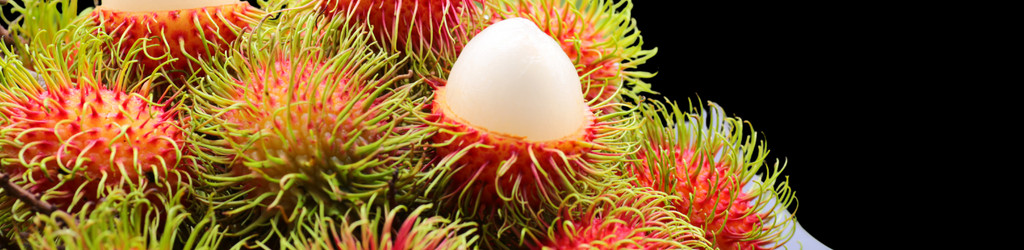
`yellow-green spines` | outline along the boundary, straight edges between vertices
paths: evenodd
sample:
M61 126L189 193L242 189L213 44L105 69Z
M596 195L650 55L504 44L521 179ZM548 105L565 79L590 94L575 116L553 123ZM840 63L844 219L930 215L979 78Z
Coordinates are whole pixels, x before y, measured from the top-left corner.
M401 203L415 200L418 195L410 188L424 163L423 150L415 146L434 130L410 120L410 114L424 105L410 102L413 84L407 84L407 77L396 74L397 56L373 51L367 36L360 27L349 26L344 19L327 20L307 14L281 21L281 26L267 28L235 44L227 61L204 63L204 69L209 73L202 83L191 91L196 107L192 115L196 129L192 139L196 144L194 151L216 167L207 170L201 175L207 188L201 188L210 195L206 202L224 211L227 220L243 228L233 231L231 235L242 235L262 226L277 227L275 220L293 221L316 209L327 209L329 214L338 215L354 204L366 201L375 194L385 198L376 201Z

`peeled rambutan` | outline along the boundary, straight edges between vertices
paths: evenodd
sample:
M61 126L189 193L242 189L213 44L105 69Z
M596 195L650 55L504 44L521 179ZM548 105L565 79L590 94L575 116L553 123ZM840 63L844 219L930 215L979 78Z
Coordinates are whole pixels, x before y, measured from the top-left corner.
M548 226L548 234L541 238L535 239L530 249L698 249L710 249L710 243L703 236L704 232L700 228L690 224L687 217L670 206L680 198L647 188L632 188L627 185L620 185L594 198L586 198L579 196L571 196L563 201L559 212L560 216Z
M162 104L151 101L149 85L158 75L151 76L139 83L125 82L123 77L131 65L111 65L118 60L108 60L100 48L109 40L93 36L95 29L71 27L60 31L57 37L72 36L73 43L53 43L37 40L30 44L35 53L30 54L43 81L43 85L24 68L20 58L5 48L1 69L3 82L0 87L0 170L10 176L11 182L24 188L30 193L40 195L40 199L70 213L81 211L86 204L98 202L112 190L144 190L155 189L161 192L171 192L191 182L188 165L194 164L183 150L186 146L183 124L178 118L179 107L173 105L170 99ZM23 224L31 218L30 207L20 201L5 195L0 197L0 214L8 214L12 217L0 216ZM75 54L68 50L72 47L79 49Z
M583 82L582 89L588 102L599 103L609 100L620 103L622 94L635 97L635 93L644 92L656 93L641 79L653 77L651 73L631 70L644 63L657 53L657 49L645 50L641 48L643 44L636 21L630 14L632 7L632 0L587 0L579 1L545 0L504 0L489 2L495 11L491 23L518 16L535 22L541 30L553 38L572 61L579 75L593 80ZM607 114L616 112L615 105L602 110ZM630 89L619 90L621 87L631 87Z
M572 193L594 194L606 186L612 167L630 147L629 143L618 142L637 120L624 116L627 112L595 117L593 111L599 106L588 106L579 90L580 80L568 58L555 42L527 19L510 19L491 26L471 40L456 62L447 81L434 79L435 90L431 118L441 130L431 138L436 144L438 163L431 171L441 181L434 184L444 210L487 222L485 244L496 244L497 238L510 239L504 244L522 244L513 238L544 234L540 228L526 226L546 221L565 195Z
M326 209L332 214L340 214L357 201L364 201L375 194L388 198L376 201L401 203L413 200L417 197L409 188L423 164L420 149L414 145L425 139L431 131L427 126L409 121L411 112L427 104L413 104L412 88L418 84L400 85L408 76L397 76L393 64L396 56L374 52L360 29L337 28L346 23L341 19L327 21L314 15L304 15L242 42L231 50L232 55L226 64L203 64L210 73L202 85L192 89L197 109L193 117L201 125L195 132L196 152L212 163L225 165L225 171L204 173L202 177L211 187L231 187L233 192L221 192L209 202L218 207L230 210L225 213L242 221L257 217L255 222L237 223L246 227L232 234L241 235L280 216L290 221L311 209ZM341 35L329 34L340 30L351 32ZM271 37L268 42L258 37ZM331 22L327 26L318 22Z
M632 161L626 165L625 175L636 178L632 181L636 186L648 187L682 197L673 206L688 217L693 224L702 228L715 247L721 249L773 249L785 243L793 235L782 232L793 224L793 218L776 218L794 198L785 182L775 184L781 172L778 165L762 180L755 180L755 174L763 165L768 152L762 140L755 149L756 134L744 135L749 123L736 117L727 117L721 107L714 103L710 103L710 113L701 107L691 107L687 113L681 112L675 104L666 105L656 101L644 105L641 110L646 121L637 135L642 143L638 153L631 155ZM781 207L767 207L772 199L780 201ZM750 185L749 190L743 190L744 185Z
M106 0L90 14L95 24L103 27L103 31L111 35L117 43L117 53L133 53L143 69L142 75L149 75L159 67L167 71L170 80L179 84L194 74L203 75L197 60L206 60L221 53L244 31L254 26L266 13L244 1L232 0L195 0L191 1L137 0ZM142 42L142 52L133 52L128 49ZM139 40L145 37L152 40Z

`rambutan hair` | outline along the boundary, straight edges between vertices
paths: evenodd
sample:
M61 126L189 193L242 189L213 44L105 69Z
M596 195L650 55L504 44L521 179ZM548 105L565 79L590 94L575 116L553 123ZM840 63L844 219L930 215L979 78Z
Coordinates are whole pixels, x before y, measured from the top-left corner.
M29 45L31 60L39 71L35 77L24 67L20 57L4 47L0 67L0 145L0 170L9 175L12 182L60 209L74 214L85 208L86 204L97 202L113 190L131 191L153 189L163 192L173 192L191 183L191 167L196 161L184 150L187 146L183 131L187 130L179 119L180 103L170 98L157 97L155 103L149 91L152 81L161 75L156 74L137 82L124 79L134 61L106 54L100 48L111 45L112 40L95 29L76 25L70 25L52 35L38 35L68 42L58 42L35 39ZM26 223L36 214L21 201L6 195L0 195L0 226L5 230Z
M479 237L476 233L476 223L450 219L440 216L427 216L433 206L429 204L420 205L411 211L404 205L392 206L372 206L375 196L367 203L363 203L349 209L344 216L329 216L325 214L315 214L310 223L300 225L290 236L288 244L293 244L295 250L348 249L429 250L441 250L474 249Z
M530 249L710 249L710 243L703 237L704 233L700 228L690 224L687 217L674 209L671 205L681 198L647 188L634 188L623 182L593 198L572 194L563 201L559 211L560 216L548 225L545 237L531 239Z
M160 203L151 203L150 198L153 194L137 191L127 193L123 190L114 190L108 193L103 202L95 203L88 213L80 213L73 215L60 211L47 215L39 215L34 220L34 226L26 237L16 237L17 244L37 249L66 249L70 250L111 249L215 249L222 241L222 236L218 232L221 228L216 222L216 218L212 210L207 212L196 224L190 224L191 214L181 202L189 190L181 189L172 195L158 194Z
M657 48L646 50L642 49L643 41L635 19L630 14L633 5L631 0L593 0L573 1L551 0L500 0L488 2L491 23L515 17L520 17L533 21L543 31L555 39L573 62L580 76L593 80L584 82L581 88L587 101L597 103L608 101L615 102L623 102L622 94L635 99L640 92L656 93L643 79L653 77L653 73L631 70L644 63L657 53ZM609 106L603 110L605 114L621 111L620 106Z
M331 215L343 214L346 209L375 195L385 197L374 202L397 204L414 201L419 195L411 187L424 164L424 150L417 144L424 140L435 130L411 119L411 112L425 107L427 102L414 95L416 83L407 84L407 76L396 75L397 56L374 51L362 27L352 26L343 19L327 20L311 13L282 18L280 26L268 27L234 45L226 63L211 62L202 64L209 73L201 85L191 88L196 106L193 116L197 128L192 138L195 152L211 163L222 166L200 174L206 191L214 195L206 202L222 210L228 217L224 219L242 227L229 230L231 236L240 236L267 226L273 231L280 231L277 221L282 219L290 223L317 209L326 209Z
M629 163L624 170L625 174L634 178L631 182L636 186L648 187L682 197L674 203L675 208L689 217L691 222L704 230L706 238L713 242L716 249L773 249L785 243L793 235L782 232L789 227L795 227L794 218L776 218L795 198L786 181L777 182L784 167L780 168L778 163L760 180L754 176L763 165L768 153L763 140L759 141L754 133L748 135L744 134L746 130L754 131L748 122L736 117L727 117L723 109L715 103L709 102L710 111L698 106L690 105L688 112L683 113L673 101L668 106L658 101L645 102L641 109L645 122L637 135L642 143L638 153L631 155Z

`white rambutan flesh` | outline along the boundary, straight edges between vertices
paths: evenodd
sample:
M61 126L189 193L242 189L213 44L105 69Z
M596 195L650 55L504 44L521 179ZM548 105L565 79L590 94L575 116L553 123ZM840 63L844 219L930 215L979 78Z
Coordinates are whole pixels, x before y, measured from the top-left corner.
M476 128L517 137L536 142L556 140L577 134L583 127L586 108L578 75L572 62L555 41L527 19L513 18L492 25L473 38L466 46L454 65L446 84L447 92L445 96L449 114Z

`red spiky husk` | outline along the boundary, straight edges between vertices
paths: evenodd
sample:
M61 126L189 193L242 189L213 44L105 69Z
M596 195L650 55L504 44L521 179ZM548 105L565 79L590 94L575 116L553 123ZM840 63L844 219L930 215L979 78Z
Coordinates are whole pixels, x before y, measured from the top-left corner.
M162 68L170 73L169 77L172 81L179 82L195 73L200 76L204 75L197 63L188 57L205 60L226 50L229 44L237 38L244 30L253 26L266 13L244 2L233 4L178 10L142 12L126 12L105 8L101 6L92 12L93 20L96 25L102 25L104 31L111 35L118 44L121 53L126 53L141 38L154 38L144 45L144 53L137 53L135 59L139 60L144 75L152 74L160 64L177 59ZM154 60L168 53L169 57Z
M0 93L0 103L6 104L0 111L7 118L0 135L5 142L0 144L0 157L4 162L3 171L11 175L13 182L23 186L32 193L53 195L47 202L70 212L78 212L86 202L99 202L105 193L97 190L102 186L111 187L123 181L138 185L158 179L174 185L191 180L181 180L179 175L188 169L179 149L185 144L176 112L169 112L162 106L148 102L143 96L105 88L79 85L75 86L52 86L34 96L19 96L8 87ZM147 187L167 192L169 185L149 183ZM85 168L81 171L72 171L78 163ZM69 207L76 196L80 199L74 207Z
M646 148L635 154L640 160L635 171L628 171L628 176L635 177L637 185L645 187L663 187L660 175L675 179L675 195L683 198L676 201L675 207L688 216L692 224L703 228L708 239L714 241L717 247L728 250L739 249L774 249L766 245L773 242L766 240L748 240L750 233L756 230L768 230L762 223L768 222L769 213L756 213L752 204L758 197L742 190L740 173L730 166L730 161L710 161L707 155L694 149L677 146L673 148L666 148L656 143L652 143L654 151ZM663 158L672 157L666 154L675 154L676 167L674 172L663 173L659 168L648 168L647 153ZM720 148L711 148L708 152L719 152Z
M358 1L348 0L321 0L318 7L320 12L329 18L336 18L343 17L352 12L351 20L366 22L373 26L372 33L380 46L394 51L405 52L407 48L420 53L425 48L427 53L436 53L444 50L456 40L452 35L466 29L460 25L462 17L473 17L478 10L470 0L362 0Z

